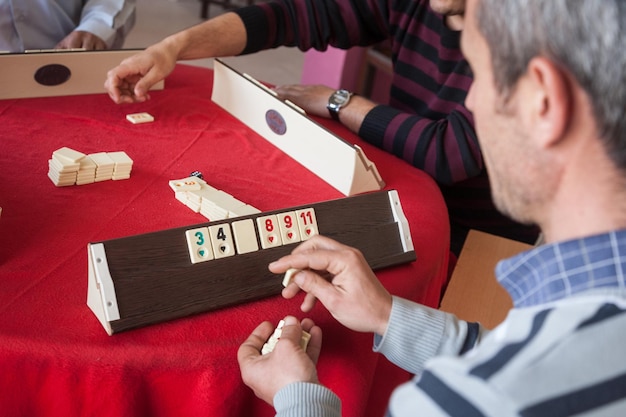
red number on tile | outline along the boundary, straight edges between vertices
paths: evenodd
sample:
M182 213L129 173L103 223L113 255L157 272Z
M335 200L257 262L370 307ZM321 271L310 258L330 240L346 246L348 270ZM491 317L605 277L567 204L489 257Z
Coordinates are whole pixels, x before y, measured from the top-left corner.
M304 212L300 213L300 217L302 218L304 226L305 225L307 225L313 223L313 221L312 216L310 211L306 211L308 212Z
M288 229L293 227L293 222L291 216L288 215L284 217L284 219L285 227Z

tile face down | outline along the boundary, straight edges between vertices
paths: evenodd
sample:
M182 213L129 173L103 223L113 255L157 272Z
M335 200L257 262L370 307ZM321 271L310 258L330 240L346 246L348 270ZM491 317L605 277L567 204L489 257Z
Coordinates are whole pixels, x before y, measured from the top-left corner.
M299 243L291 243L245 253L239 253L233 240L241 236L239 227L232 224L249 220L258 227L258 218L268 218L277 221L281 213L304 213L309 227L314 214L318 233L359 249L373 269L411 262L416 258L408 225L400 206L397 191L375 192L344 198L234 218L92 243L88 245L89 263L88 304L109 334L248 302L279 294L283 288L283 276L273 274L266 268L269 263L291 252ZM216 234L214 241L227 246L217 250L231 255L193 264L190 258L191 248L199 248L197 230ZM280 237L280 225L276 224L276 234ZM115 311L107 311L111 304L115 305ZM256 231L260 240L261 230Z

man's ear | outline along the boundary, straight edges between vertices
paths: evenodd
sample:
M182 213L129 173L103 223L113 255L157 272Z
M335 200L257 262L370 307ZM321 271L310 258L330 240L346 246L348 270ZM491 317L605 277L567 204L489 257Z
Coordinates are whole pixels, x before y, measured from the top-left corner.
M537 142L538 146L547 147L557 144L564 135L571 121L572 94L570 81L568 75L551 61L543 57L535 57L529 62L526 77L528 84L527 96L521 105L528 108L522 111L528 112L527 119L532 136Z

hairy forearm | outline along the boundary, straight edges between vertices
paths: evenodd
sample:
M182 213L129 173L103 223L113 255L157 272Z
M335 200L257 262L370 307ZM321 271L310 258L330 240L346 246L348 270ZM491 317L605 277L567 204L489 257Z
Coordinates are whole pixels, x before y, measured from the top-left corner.
M246 30L239 16L234 13L227 13L165 38L162 42L175 51L176 51L177 60L187 60L238 55L244 50L246 43L247 35Z
M351 99L349 104L339 111L339 120L354 133L358 133L365 117L369 111L377 105L373 102L361 96L354 95Z

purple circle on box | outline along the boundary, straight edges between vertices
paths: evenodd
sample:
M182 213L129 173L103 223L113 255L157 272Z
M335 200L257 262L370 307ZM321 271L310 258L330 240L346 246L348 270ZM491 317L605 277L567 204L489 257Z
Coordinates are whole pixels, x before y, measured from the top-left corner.
M287 128L286 123L284 119L281 114L275 110L271 109L266 112L265 116L266 122L270 129L275 133L279 135L285 135Z

